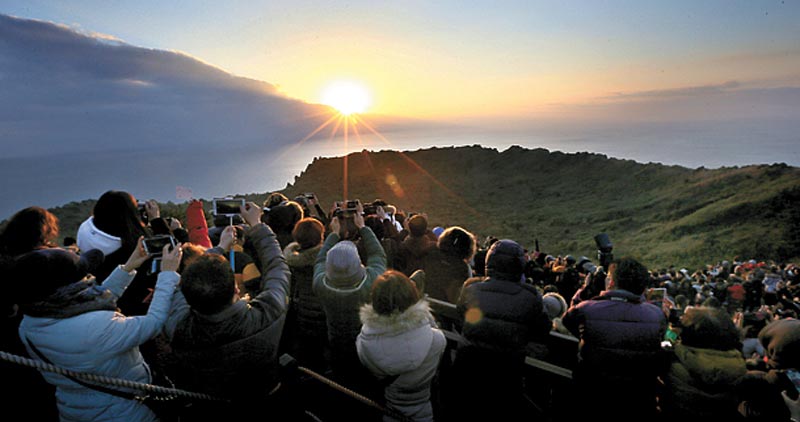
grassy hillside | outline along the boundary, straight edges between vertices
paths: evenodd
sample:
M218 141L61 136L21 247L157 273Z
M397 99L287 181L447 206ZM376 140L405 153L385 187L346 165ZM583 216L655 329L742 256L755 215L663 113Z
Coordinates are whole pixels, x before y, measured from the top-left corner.
M616 256L629 255L637 256L650 266L663 267L671 264L690 267L735 257L782 260L800 257L800 243L795 235L800 227L800 169L780 164L711 170L638 163L589 153L567 154L539 149L531 150L515 147L502 151L475 146L455 148L435 148L403 153L391 151L353 153L347 157L349 199L358 198L365 201L381 198L407 211L427 212L432 225L460 225L472 231L481 239L488 235L515 239L530 249L538 238L544 252L595 256L594 234L604 231L610 235ZM314 192L327 205L343 196L343 158L317 158L282 192L290 197L303 192ZM53 210L61 219L63 235L73 235L77 225L91 212L92 200L63 206ZM186 206L169 203L162 206L162 214L181 217ZM267 195L263 193L244 195L260 203Z
M783 260L800 255L797 243L790 235L800 224L795 206L800 198L800 169L779 165L709 170L639 163L586 153L570 154L513 147L503 152L479 147L437 148L404 153L388 151L351 154L348 159L350 197L370 200L379 197L404 209L427 212L434 225L461 225L482 238L488 235L511 238L531 248L538 237L543 250L554 253L594 256L596 249L593 238L596 233L607 232L615 244L615 255L631 254L654 266L670 265L695 266L736 256ZM312 190L324 199L338 199L342 193L343 159L316 159L286 191L289 195Z

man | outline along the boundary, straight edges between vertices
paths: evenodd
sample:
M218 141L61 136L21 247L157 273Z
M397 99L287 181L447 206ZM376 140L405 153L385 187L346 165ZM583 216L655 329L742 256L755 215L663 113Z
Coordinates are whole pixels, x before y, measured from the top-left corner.
M463 322L462 333L467 342L459 346L454 364L457 378L457 386L464 389L461 398L480 393L480 405L474 408L468 405L459 406L465 418L473 419L528 420L531 410L525 407L523 397L523 377L526 346L530 341L544 338L549 332L552 325L543 307L542 297L534 287L523 282L523 275L527 259L523 248L515 241L504 239L494 243L487 253L485 262L488 279L480 282L469 282L465 285L457 302L457 311Z
M667 369L660 345L667 327L666 317L660 308L643 300L642 296L649 280L648 270L633 258L623 258L611 265L607 281L607 289L598 296L580 303L569 310L562 320L563 325L574 335L580 339L579 362L572 376L578 389L576 396L582 399L579 410L600 420L605 417L615 420L648 420L654 418L656 409L655 392L658 374Z
M241 207L241 215L249 226L246 237L252 244L262 265L260 291L252 300L238 300L238 291L231 266L221 255L204 254L184 270L179 291L174 298L170 317L165 328L167 337L171 338L171 374L178 387L230 399L231 406L221 406L209 403L197 402L189 409L188 419L217 420L239 416L263 416L263 409L257 406L279 386L277 375L277 352L287 309L290 273L275 235L269 227L260 221L262 210L253 202ZM228 227L222 236L234 236L232 228Z
M333 218L330 225L331 232L327 237L317 257L314 267L313 291L319 299L325 311L331 355L331 368L336 378L350 387L357 388L363 385L368 385L372 377L361 364L356 351L356 339L362 329L359 314L360 307L368 302L373 281L386 270L386 255L380 243L371 229L365 225L360 202L356 211L351 214L341 214ZM341 237L340 232L345 223L344 219L351 219L358 231L366 252L366 268L362 265L355 243L347 240L340 241Z

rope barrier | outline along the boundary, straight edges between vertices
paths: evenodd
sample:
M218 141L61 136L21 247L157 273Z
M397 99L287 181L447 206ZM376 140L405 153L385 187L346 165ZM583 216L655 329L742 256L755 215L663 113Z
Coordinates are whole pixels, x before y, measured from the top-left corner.
M302 366L298 366L297 369L328 386L349 396L369 406L374 408L387 415L405 422L413 422L410 418L392 409L387 408L368 398L333 381L328 378Z
M196 400L201 400L219 402L227 402L228 400L201 393L192 392L178 389L154 385L100 375L73 371L62 368L40 361L0 351L0 359L9 362L43 371L55 373L65 376L69 376L97 384L127 388L136 391L141 391L158 394L164 396L163 400L169 400L168 396L175 396L188 398Z

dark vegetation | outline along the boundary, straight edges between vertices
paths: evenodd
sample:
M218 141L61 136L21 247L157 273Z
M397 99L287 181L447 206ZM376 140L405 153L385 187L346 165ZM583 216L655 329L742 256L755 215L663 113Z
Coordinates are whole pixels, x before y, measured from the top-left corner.
M532 250L535 239L539 239L543 251L554 254L585 255L595 260L594 234L607 232L613 241L615 255L634 255L650 266L663 267L670 265L693 267L735 257L784 261L800 257L800 169L780 164L714 169L696 169L616 159L592 153L569 154L512 147L504 151L473 146L453 148L434 148L403 153L390 151L352 153L347 157L349 197L369 201L379 197L403 210L427 213L432 226L460 225L477 234L479 242L487 235L514 239ZM327 209L333 201L342 199L344 162L342 157L316 159L281 192L290 197L305 192L315 192ZM91 212L93 200L68 204L51 210L60 218L63 236L74 236L78 226ZM162 203L162 215L183 218L186 204ZM266 198L266 193L243 195L259 204Z

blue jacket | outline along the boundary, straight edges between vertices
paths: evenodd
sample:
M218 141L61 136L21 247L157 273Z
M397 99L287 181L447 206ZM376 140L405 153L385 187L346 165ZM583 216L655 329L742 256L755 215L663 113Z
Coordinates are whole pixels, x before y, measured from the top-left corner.
M91 311L66 318L24 317L18 331L24 342L29 341L48 359L57 366L74 371L86 372L144 383L151 383L149 367L144 361L138 347L159 333L167 317L172 297L180 276L174 272L161 272L158 277L154 295L147 314L142 316L128 317L114 311L102 310ZM147 406L136 401L114 396L82 386L58 374L43 372L45 379L56 387L56 395L61 421L146 421L155 420L155 416ZM129 274L118 267L101 285L117 297L121 296L136 274ZM30 356L38 355L26 344Z

